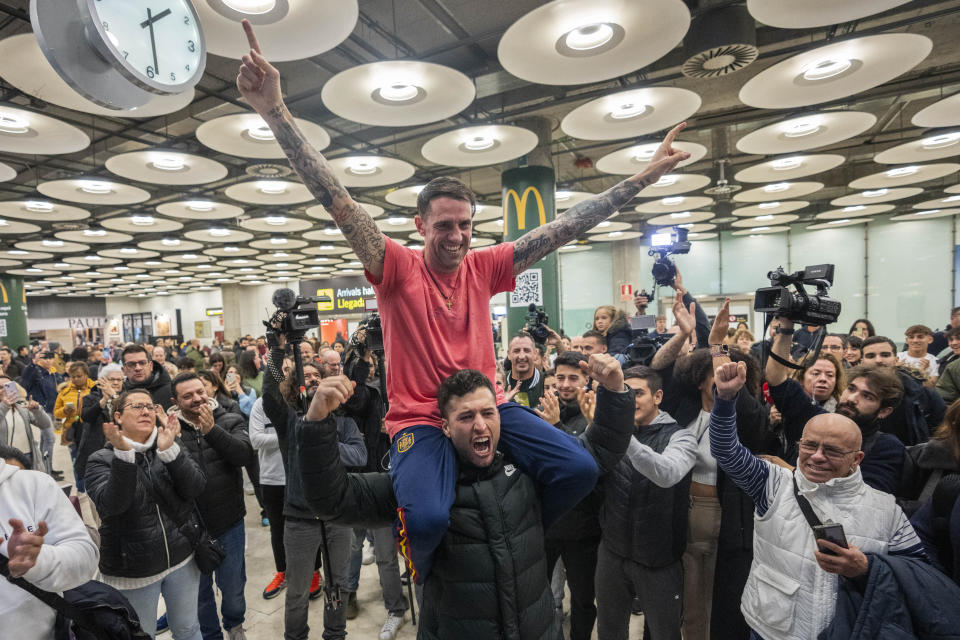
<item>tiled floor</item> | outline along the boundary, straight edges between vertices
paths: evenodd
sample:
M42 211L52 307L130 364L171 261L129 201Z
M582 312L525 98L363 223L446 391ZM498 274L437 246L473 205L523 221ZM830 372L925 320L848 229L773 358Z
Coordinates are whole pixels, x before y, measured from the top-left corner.
M244 625L249 640L281 640L283 636L283 621L284 593L268 601L262 597L262 591L275 572L269 536L269 528L261 526L258 507L255 497L247 495L246 500L248 513L245 521L247 536L247 576L246 595L247 613ZM377 640L386 615L381 596L376 564L362 567L358 595L360 615L347 623L348 637ZM322 634L323 598L311 602L309 622L311 628L310 637L320 639ZM66 448L58 445L54 458L56 468L63 470L68 479L72 476L70 461ZM416 628L411 623L411 617L408 610L404 625L397 636L397 640L413 640L416 636ZM631 617L630 640L642 639L642 617ZM569 637L569 618L564 623L564 636ZM161 640L171 636L160 635ZM86 504L83 512L88 515ZM597 637L595 629L593 638Z

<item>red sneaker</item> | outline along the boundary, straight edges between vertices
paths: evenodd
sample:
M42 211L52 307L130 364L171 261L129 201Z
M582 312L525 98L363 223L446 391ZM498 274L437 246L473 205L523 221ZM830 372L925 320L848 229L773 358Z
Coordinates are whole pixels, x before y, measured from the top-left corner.
M277 596L282 589L286 586L285 581L285 572L277 572L271 581L263 591L263 595L264 599L271 599Z
M319 571L315 571L312 580L309 591L309 599L312 600L319 598L323 593L322 589L324 583L322 575Z

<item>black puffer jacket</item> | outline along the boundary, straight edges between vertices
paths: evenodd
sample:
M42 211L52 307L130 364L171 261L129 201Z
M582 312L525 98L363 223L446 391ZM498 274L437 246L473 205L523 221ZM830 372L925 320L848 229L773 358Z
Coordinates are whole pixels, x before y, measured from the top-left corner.
M182 445L175 461L165 464L158 458L155 445L145 452L136 454L136 463L128 463L116 458L110 444L89 457L85 478L86 490L96 507L101 520L99 531L101 539L100 571L106 575L133 578L149 577L160 573L182 562L193 552L191 544L177 523L195 524L191 515L194 500L204 489L206 478ZM159 496L160 505L153 495Z
M567 513L562 516L550 526L546 533L547 539L559 541L584 540L594 540L599 541L601 533L599 518L599 513L603 500L603 495L599 483L597 487ZM580 437L588 426L588 421L581 413L579 403L575 400L569 403L560 400L560 423L556 426L567 433L576 437Z
M220 535L242 520L246 513L243 489L242 468L254 459L254 454L250 441L246 422L243 417L218 406L213 412L215 425L205 437L195 427L181 417L181 438L187 451L197 463L206 477L206 488L197 500L199 511L210 534L215 537Z
M429 640L455 638L459 640L552 640L558 636L546 567L540 502L531 479L498 456L487 470L462 466L448 531L440 546L424 588L424 603L417 638ZM379 527L391 525L398 505L387 473L347 474L336 453L336 421L330 418L323 422L305 422L300 433L300 457L311 462L301 470L304 492L314 512L332 521L353 526ZM612 393L602 388L598 393L595 422L580 439L596 459L602 472L607 472L617 464L627 448L631 436L634 392Z
M612 324L608 329L606 333L607 352L613 355L625 353L632 341L632 332L627 317L621 317Z
M154 403L159 404L168 410L172 404L172 396L171 379L168 373L162 366L151 360L152 371L142 383L134 383L128 379L124 380L123 390L128 391L132 389L144 389L150 393Z

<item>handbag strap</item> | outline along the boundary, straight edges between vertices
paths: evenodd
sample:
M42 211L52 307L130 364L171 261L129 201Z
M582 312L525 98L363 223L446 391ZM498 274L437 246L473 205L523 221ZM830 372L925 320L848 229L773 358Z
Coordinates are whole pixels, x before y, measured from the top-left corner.
M813 510L813 509L806 497L800 494L799 488L794 475L792 478L794 493L795 497L802 512L811 527L811 528L822 525L822 523Z
M73 620L82 620L86 618L85 613L68 602L58 594L40 589L28 581L21 577L17 578L12 577L9 572L7 557L0 554L0 575L4 576L8 582L18 587L34 596L68 619Z

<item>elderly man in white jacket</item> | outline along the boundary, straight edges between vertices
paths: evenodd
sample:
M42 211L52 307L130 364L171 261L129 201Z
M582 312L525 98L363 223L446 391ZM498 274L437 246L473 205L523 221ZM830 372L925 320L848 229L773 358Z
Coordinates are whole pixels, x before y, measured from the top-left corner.
M9 560L8 570L13 577L22 577L40 589L59 593L82 585L93 577L98 568L99 552L72 504L50 476L40 472L21 469L12 455L8 458L0 452L0 553ZM24 639L48 640L53 638L56 614L53 609L22 589L0 578L0 635L6 637L8 632Z
M793 471L756 457L737 440L735 398L747 379L745 363L726 362L715 369L716 398L709 427L711 451L720 466L737 485L753 498L755 509L754 559L741 601L741 610L755 637L765 640L814 640L835 616L839 578L854 579L866 574L870 565L866 553L910 556L925 559L920 540L893 496L865 485L859 467L863 457L860 428L850 419L837 414L820 414L806 423L800 442L797 468ZM816 540L795 493L795 486L821 522L841 524L849 546L845 548L826 540Z

